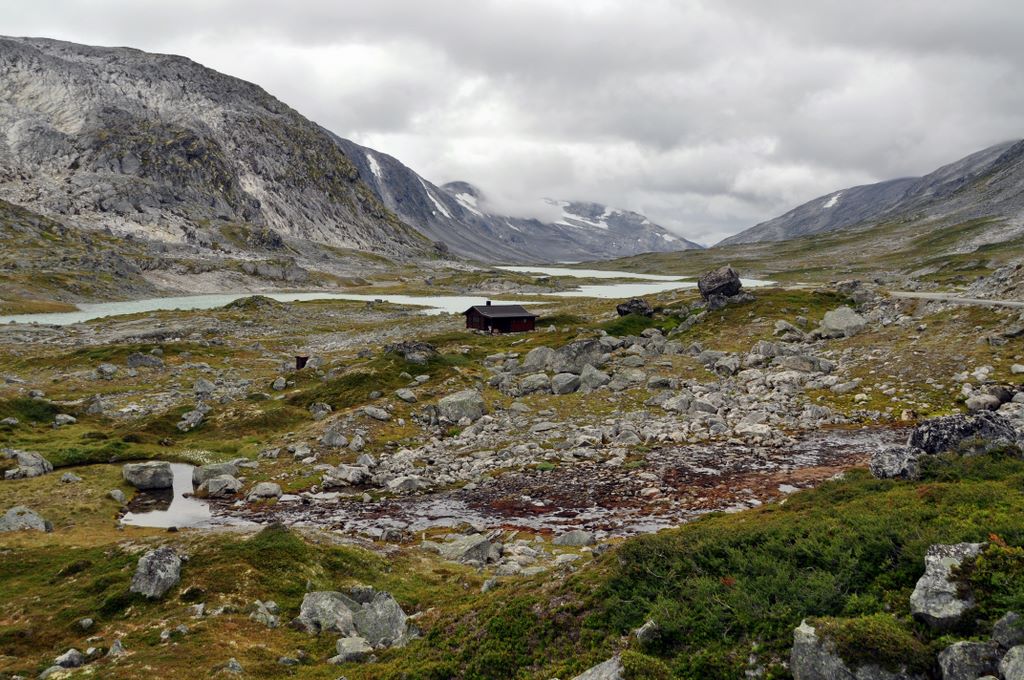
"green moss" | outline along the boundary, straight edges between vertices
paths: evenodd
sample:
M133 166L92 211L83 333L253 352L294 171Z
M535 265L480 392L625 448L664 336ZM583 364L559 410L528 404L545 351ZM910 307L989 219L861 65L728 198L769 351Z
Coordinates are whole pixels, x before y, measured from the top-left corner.
M0 401L0 419L11 417L15 418L22 422L28 422L40 424L48 424L53 422L55 416L63 411L55 405L45 400L18 397L12 399Z
M850 668L855 669L865 665L874 664L893 672L928 673L932 668L934 656L930 649L909 630L889 614L881 613L854 619L816 619L811 622L817 629L818 634L829 638L835 643L837 652Z
M670 669L662 660L633 651L626 651L621 656L625 680L668 680L672 677Z

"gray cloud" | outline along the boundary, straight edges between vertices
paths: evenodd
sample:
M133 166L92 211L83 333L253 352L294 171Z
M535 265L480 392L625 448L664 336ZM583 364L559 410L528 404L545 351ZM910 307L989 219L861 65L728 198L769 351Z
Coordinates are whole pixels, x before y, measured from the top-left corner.
M377 0L372 3L257 0L179 0L176 4L111 0L24 3L7 0L4 32L183 54L215 69L253 81L331 130L394 155L436 183L460 179L474 182L503 206L534 214L541 196L602 202L638 211L692 239L708 243L841 186L924 172L990 144L1021 136L1024 121L1024 42L1019 39L1024 6L1010 0L980 0L970 3L812 0L693 0L473 0Z

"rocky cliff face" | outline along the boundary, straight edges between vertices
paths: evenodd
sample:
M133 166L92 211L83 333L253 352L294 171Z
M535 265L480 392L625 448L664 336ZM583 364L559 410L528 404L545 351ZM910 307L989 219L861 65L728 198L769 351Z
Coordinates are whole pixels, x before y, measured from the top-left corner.
M561 209L561 217L551 222L503 215L489 207L485 196L477 188L466 182L453 182L439 187L424 179L393 157L339 138L338 142L358 169L361 177L386 206L406 222L436 242L444 243L454 252L486 261L509 262L553 262L571 260L607 259L647 252L668 252L702 247L675 235L638 213L613 209L597 203L550 201L553 207Z
M813 200L777 217L724 240L720 244L755 243L786 240L802 236L888 221L901 222L938 219L948 223L986 217L1007 218L1012 229L1020 229L1024 207L1024 140L992 146L919 178L905 178L840 190Z
M210 246L243 229L271 241L283 238L402 257L448 251L486 261L524 262L607 258L649 251L679 250L698 246L672 235L640 215L593 204L564 204L564 218L552 224L492 214L476 203L477 191L468 186L441 188L431 184L393 158L339 138L306 119L253 84L215 72L182 57L152 54L126 48L97 48L44 39L0 37L0 198L78 226L99 227L152 240Z
M245 223L289 237L335 246L400 256L422 252L430 244L391 213L359 179L359 173L330 134L254 85L210 70L182 57L151 54L125 48L96 48L43 39L0 38L0 175L0 198L85 226L99 226L169 242L203 242L206 232L234 223Z

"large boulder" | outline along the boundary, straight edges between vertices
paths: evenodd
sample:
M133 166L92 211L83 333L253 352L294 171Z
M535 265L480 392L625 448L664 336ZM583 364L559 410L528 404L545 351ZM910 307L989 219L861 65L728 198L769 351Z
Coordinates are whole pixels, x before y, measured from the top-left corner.
M196 495L200 497L215 498L221 498L233 496L242 490L242 482L230 475L221 475L204 480L196 490Z
M593 366L588 364L583 369L580 374L581 385L589 389L596 389L607 384L611 381L611 377L606 373L599 370Z
M484 415L486 411L486 407L483 397L477 390L467 389L444 397L438 401L437 407L439 415L452 423L457 423L465 417L474 422Z
M127 483L140 490L150 490L169 489L173 487L173 473L169 463L160 461L125 464L122 469L122 476Z
M952 545L940 544L930 546L925 557L925 573L920 577L910 598L911 611L914 616L937 629L948 629L956 625L965 613L974 606L974 601L969 595L961 597L957 582L951 580L952 572L966 560L977 556L984 547L984 543L961 543Z
M53 468L52 464L39 453L14 449L3 449L2 457L15 460L16 467L4 471L4 479L18 479L36 477L51 472Z
M935 454L951 451L967 454L985 453L1000 448L1020 443L1019 434L1009 419L999 414L985 411L968 415L956 415L933 418L922 423L914 429L908 439L908 445L920 449L929 454Z
M922 452L918 449L908 446L888 446L876 450L872 452L869 465L870 470L873 476L879 479L900 479L911 480L918 479L920 475L919 456Z
M1006 649L1019 646L1024 645L1024 620L1019 614L1011 611L998 620L993 626L992 639Z
M603 365L605 352L600 342L594 339L571 342L555 351L549 367L554 373L566 373L581 374L587 365L598 366Z
M355 636L338 639L336 646L336 656L330 658L327 662L333 665L338 665L367 660L372 653L374 648L363 637Z
M419 365L426 364L431 359L439 355L437 348L433 345L428 343L416 341L402 341L400 342L388 345L384 348L386 353L395 353L401 355L407 362Z
M250 491L246 499L251 502L263 500L276 499L282 497L282 489L279 484L272 482L259 482Z
M610 659L589 669L583 673L572 679L574 680L625 680L625 670L620 656L616 655Z
M500 558L500 550L484 536L479 534L458 537L454 540L443 543L440 547L441 556L452 561L467 562L477 562L483 564L496 561Z
M1019 645L1011 648L1003 657L999 664L998 669L1001 676L1005 680L1024 680L1024 645Z
M181 558L169 547L165 546L148 552L141 557L131 580L130 591L144 596L150 599L160 599L173 587L180 581Z
M820 336L826 338L833 338L850 337L862 331L867 325L866 319L849 307L843 306L825 313L824 317L817 331Z
M403 646L416 632L408 625L408 617L390 593L376 590L370 587L353 588L349 595L361 606L353 612L355 626L360 636L374 647L386 647Z
M964 641L954 643L938 654L938 661L943 680L973 680L988 675L995 675L998 671L1002 651L997 643L991 642L971 642Z
M323 631L338 633L346 637L361 637L373 647L403 646L417 632L408 625L408 617L390 594L367 587L357 587L346 593L327 591L310 592L304 596L299 615L293 622L293 626L310 634L318 634Z
M702 297L706 300L713 296L719 296L730 297L739 294L742 289L742 283L738 274L732 267L727 265L703 274L698 278L698 288Z
M834 641L826 636L819 636L815 627L804 621L794 631L794 643L790 658L790 670L795 680L921 680L921 676L912 675L906 672L893 672L874 664L868 664L851 670L839 655Z
M555 356L555 351L548 347L544 346L538 346L527 353L518 369L519 373L532 373L546 371L551 364Z
M209 479L225 475L229 475L233 477L238 475L238 467L233 463L215 463L193 468L192 481L194 486L198 487Z
M15 506L6 512L0 519L0 532L8 532L28 530L48 532L52 531L52 524L48 521L44 519L36 512L24 506Z
M355 486L363 483L371 477L371 473L367 467L344 464L339 464L338 466L329 468L324 471L322 477L322 484L324 488L333 488Z
M647 301L641 298L633 298L624 303L621 303L616 306L616 312L620 317L635 314L650 317L654 315L654 311Z
M583 530L572 530L556 536L552 541L554 545L578 547L587 546L593 546L596 542L595 535L591 532Z
M559 395L568 394L577 391L581 384L581 380L580 376L570 373L561 373L554 376L550 382L550 386L552 393Z
M137 352L127 355L126 362L128 368L139 368L143 367L156 369L163 368L164 364L163 360L157 356Z
M356 632L353 616L353 611L360 605L342 593L331 591L317 591L306 593L301 604L299 616L293 620L292 625L296 628L307 633L316 635L322 632L338 633L344 636L354 636Z

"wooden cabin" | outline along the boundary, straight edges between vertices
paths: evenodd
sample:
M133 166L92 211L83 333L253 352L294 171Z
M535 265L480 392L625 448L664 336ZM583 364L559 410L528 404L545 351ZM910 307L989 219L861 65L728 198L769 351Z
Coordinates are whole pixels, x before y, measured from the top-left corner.
M466 328L499 333L534 331L538 315L529 312L520 305L494 305L488 300L485 305L475 305L464 312L466 319Z

